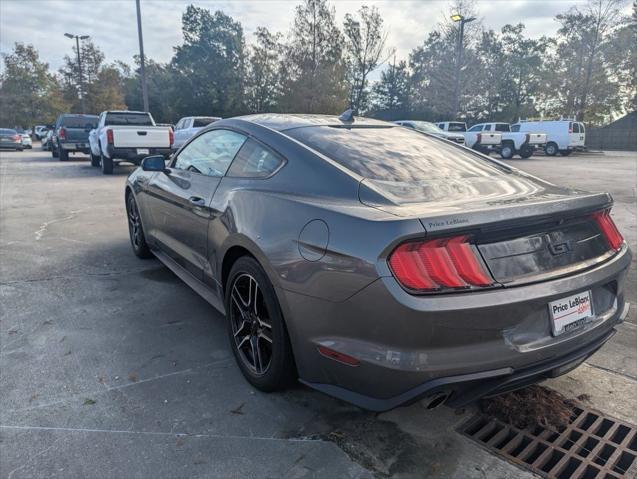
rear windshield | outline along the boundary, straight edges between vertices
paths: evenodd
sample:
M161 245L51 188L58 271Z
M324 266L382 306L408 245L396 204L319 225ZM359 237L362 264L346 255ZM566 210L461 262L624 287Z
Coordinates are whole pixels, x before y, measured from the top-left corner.
M5 135L14 135L14 136L18 133L14 130L8 129L0 129L0 134Z
M360 176L374 180L400 182L420 182L434 179L449 178L463 178L479 176L490 176L498 170L505 170L492 162L447 142L420 134L409 129L397 127L383 128L344 128L322 127L304 127L285 131L284 133L333 160Z
M98 116L86 115L84 116L65 116L60 119L60 125L69 128L85 128L89 123L94 128L97 124Z
M105 121L105 125L110 126L124 126L128 125L143 126L155 126L149 114L141 113L123 113L107 113Z
M448 127L448 131L453 132L462 132L466 131L466 125L463 123L449 123Z
M519 132L520 130L520 125L518 124L516 124L511 126L511 131L514 132Z
M198 128L204 127L218 120L215 118L195 118L193 122L193 127Z

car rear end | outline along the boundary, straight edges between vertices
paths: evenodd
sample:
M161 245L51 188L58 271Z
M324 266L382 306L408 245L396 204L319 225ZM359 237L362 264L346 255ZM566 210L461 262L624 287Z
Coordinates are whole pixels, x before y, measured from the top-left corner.
M22 138L20 134L16 130L10 129L0 129L0 149L11 149L19 151L23 150Z
M21 142L24 148L27 149L32 149L32 139L30 134L26 131L20 133L21 138Z
M386 221L364 221L349 230L352 245L364 245L365 261L374 265L378 278L342 302L286 294L286 305L297 314L304 314L302 324L293 327L308 339L307 349L314 352L298 360L303 381L320 390L372 410L384 410L425 398L431 406L445 402L456 407L484 396L500 393L566 373L580 364L615 334L614 326L626 316L628 307L624 299L624 280L632 255L610 216L611 196L562 189L449 144L425 144L431 139L415 140L413 149L404 147L412 140L379 130L381 141L365 135L339 138L341 148L297 134L295 138L333 157L362 177L358 199L369 207L395 217ZM329 269L336 271L349 255L341 250ZM330 229L330 240L338 241L339 228ZM381 142L384 156L368 146Z
M63 115L59 122L56 134L57 138L57 145L61 152L63 149L66 154L73 152L80 152L88 155L90 150L88 138L90 130L94 129L97 123L98 117L94 115L67 114L69 115Z
M171 154L171 146L174 140L174 133L171 127L156 126L152 118L148 113L140 112L108 112L105 121L107 151L110 158L128 161L139 164L144 157L152 155L163 155L167 157Z
M584 149L585 145L585 125L580 122L569 122L568 127L568 150L580 150Z

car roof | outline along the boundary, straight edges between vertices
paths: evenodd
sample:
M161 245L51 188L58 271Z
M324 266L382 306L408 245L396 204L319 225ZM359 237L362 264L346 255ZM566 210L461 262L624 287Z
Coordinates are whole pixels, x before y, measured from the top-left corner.
M255 123L277 131L283 131L295 128L318 126L335 126L339 127L343 126L364 127L396 127L397 125L393 123L362 117L355 117L354 122L347 122L340 120L338 116L334 115L302 114L288 114L268 113L266 114L257 114L241 116L232 118L234 120L240 120Z
M60 115L64 118L71 117L97 117L97 115L89 114L88 114L68 113Z

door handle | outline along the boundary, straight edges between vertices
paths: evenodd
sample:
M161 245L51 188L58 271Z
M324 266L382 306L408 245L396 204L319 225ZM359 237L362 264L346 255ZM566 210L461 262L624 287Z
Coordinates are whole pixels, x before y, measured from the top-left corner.
M189 203L194 206L199 207L204 207L206 206L205 201L203 198L193 196L189 198Z

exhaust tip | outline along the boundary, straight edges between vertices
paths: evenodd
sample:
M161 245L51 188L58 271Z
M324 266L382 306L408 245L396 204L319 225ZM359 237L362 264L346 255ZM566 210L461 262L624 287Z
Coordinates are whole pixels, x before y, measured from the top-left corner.
M451 392L447 391L443 391L428 397L424 398L421 402L424 408L430 410L435 409L443 405L451 395Z

